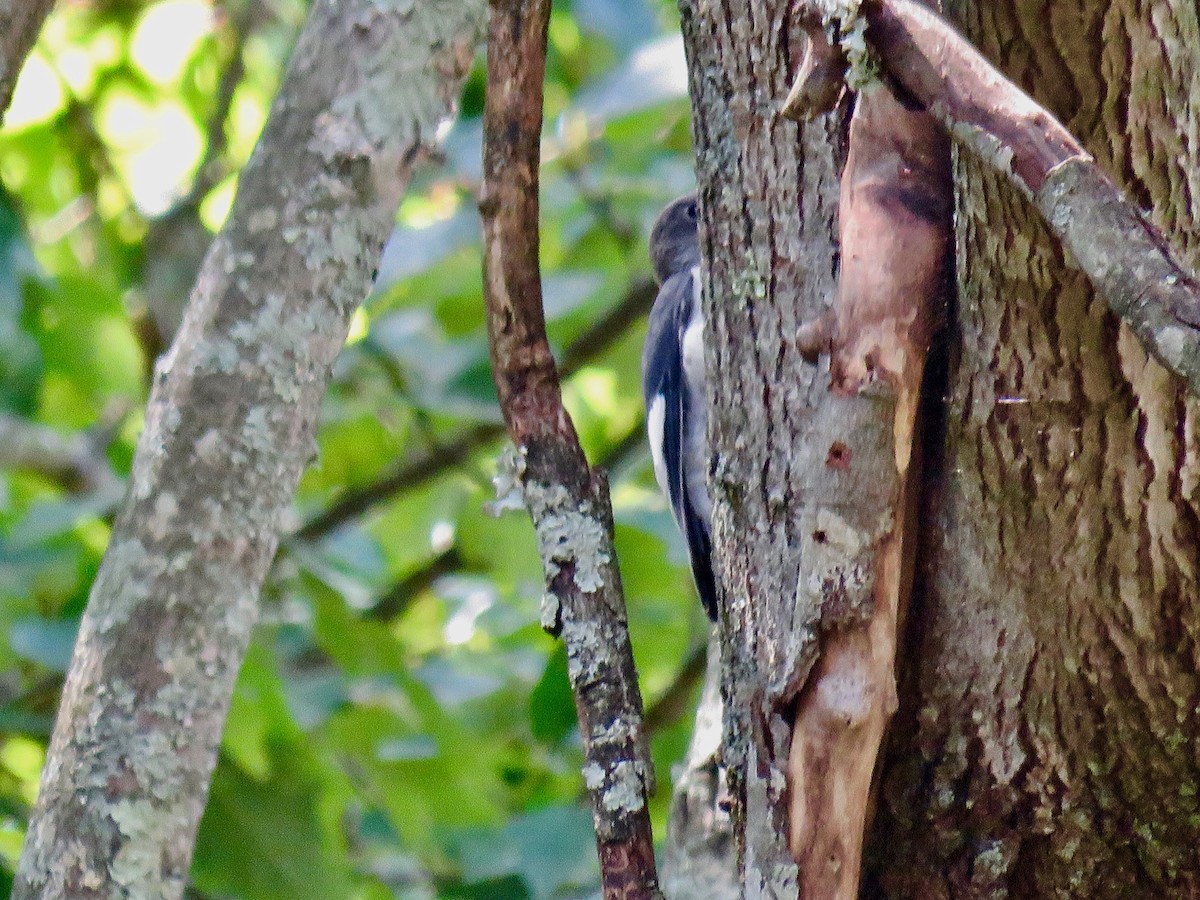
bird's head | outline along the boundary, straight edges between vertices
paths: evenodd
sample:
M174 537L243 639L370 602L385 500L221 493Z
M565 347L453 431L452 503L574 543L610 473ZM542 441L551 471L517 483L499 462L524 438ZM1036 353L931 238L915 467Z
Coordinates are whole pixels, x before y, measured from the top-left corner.
M656 277L660 284L676 273L682 272L699 263L700 259L698 239L698 211L696 194L688 194L673 201L658 216L650 235L649 250Z

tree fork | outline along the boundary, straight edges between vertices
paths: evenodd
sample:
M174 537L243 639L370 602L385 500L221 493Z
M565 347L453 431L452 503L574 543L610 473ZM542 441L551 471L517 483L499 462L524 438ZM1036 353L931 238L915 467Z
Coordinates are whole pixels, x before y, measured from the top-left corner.
M1035 205L1045 221L1114 312L1128 324L1146 348L1164 366L1187 381L1193 393L1200 393L1200 281L1178 262L1165 236L1131 203L1070 132L1052 114L1001 73L936 12L916 0L867 0L852 11L840 11L825 25L842 34L861 29L890 79L932 114L962 146L1001 173ZM794 118L808 116L829 102L830 70L848 65L848 56L822 45L826 35L812 24L822 17L811 0L797 7L810 39L809 63L803 64L781 113Z

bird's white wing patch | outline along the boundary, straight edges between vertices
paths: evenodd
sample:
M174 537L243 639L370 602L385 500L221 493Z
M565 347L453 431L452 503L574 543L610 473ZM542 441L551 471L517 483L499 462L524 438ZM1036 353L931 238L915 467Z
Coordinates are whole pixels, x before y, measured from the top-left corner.
M660 393L654 396L647 418L647 429L649 442L656 479L662 491L669 497L669 491L666 466L663 450L665 423L665 399Z

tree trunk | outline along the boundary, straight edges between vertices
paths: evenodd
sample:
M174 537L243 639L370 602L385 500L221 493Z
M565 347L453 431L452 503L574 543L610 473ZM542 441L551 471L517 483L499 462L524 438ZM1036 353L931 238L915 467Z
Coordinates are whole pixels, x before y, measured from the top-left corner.
M996 176L962 157L956 164L958 325L951 333L944 449L927 479L922 560L902 663L906 668L867 866L875 893L895 897L1194 897L1200 890L1200 759L1197 755L1200 634L1200 408L1113 317L1043 228L1035 211ZM1055 113L1164 231L1193 272L1200 268L1200 234L1193 205L1200 194L1200 29L1193 0L1164 0L1158 4L956 0L946 8L981 50Z
M834 292L839 130L836 116L801 127L777 116L798 59L799 37L782 27L789 4L779 0L748 6L728 0L706 3L684 0L680 8L689 64L702 228L710 411L709 434L714 463L709 482L714 501L713 534L716 566L723 593L720 630L725 718L721 760L728 783L724 798L712 798L712 814L700 814L697 796L687 830L673 826L672 844L699 848L720 846L719 829L730 827L736 843L737 881L745 897L796 897L798 872L788 844L787 767L794 696L813 660L819 605L797 602L802 535L813 533L819 498L801 512L796 499L808 473L820 473L824 462L803 439L804 427L826 428L841 414L850 428L873 421L869 400L842 397L837 409L820 405L830 386L829 372L804 362L793 341L799 325L822 314ZM673 848L663 880L674 897L686 898L686 875ZM716 803L726 801L731 823L725 824ZM789 422L776 432L771 423Z
M233 685L255 620L258 595L276 548L281 517L312 451L317 410L354 309L366 293L414 161L430 147L437 128L456 100L482 28L483 3L469 0L415 3L372 0L320 0L314 6L255 154L242 173L234 209L207 256L173 347L158 366L126 499L98 573L79 635L20 863L14 897L178 897L182 892Z

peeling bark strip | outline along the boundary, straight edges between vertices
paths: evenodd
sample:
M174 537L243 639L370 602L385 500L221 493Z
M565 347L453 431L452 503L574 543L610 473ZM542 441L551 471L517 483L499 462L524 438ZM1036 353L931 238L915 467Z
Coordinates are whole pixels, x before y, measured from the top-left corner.
M518 494L530 512L541 548L547 584L542 625L563 637L586 760L582 773L592 802L604 898L648 900L660 898L646 798L653 772L642 739L642 703L628 634L624 598L612 540L613 526L607 483L601 472L590 470L561 398L558 376L545 331L538 258L538 188L546 40L550 0L492 0L489 28L487 90L484 118L484 179L481 205L484 227L484 276L490 348L495 383L509 434L517 448L501 471L502 503Z
M1200 393L1200 282L1177 261L1161 232L1130 202L1061 123L1052 114L1004 76L939 15L915 0L866 0L837 27L852 32L865 21L865 35L888 74L948 128L954 139L1001 173L1035 203L1049 225L1112 308L1126 322L1160 364L1187 380L1193 393ZM807 69L801 72L802 81L812 78ZM807 97L798 84L793 94Z
M889 523L867 547L856 546L861 539L827 527L819 544L862 558L872 592L862 614L846 618L843 584L822 582L822 622L827 630L818 642L819 656L798 698L788 767L791 796L791 848L800 868L800 897L848 900L857 897L864 831L869 822L873 772L888 721L897 708L895 674L897 639L911 584L911 560L901 553L916 523L906 519L914 473L910 464L920 388L929 340L944 290L953 203L948 140L929 114L906 110L878 81L860 91L850 130L847 162L841 179L839 214L842 255L837 297L828 328L833 390L854 394L882 381L896 395L891 424L895 460L877 459L873 473L846 445L831 444L824 465L836 472L854 468L893 486L887 505L879 510Z
M0 0L0 122L9 105L21 68L35 44L43 23L53 7L53 0Z
M458 96L481 30L483 5L475 0L317 0L255 153L247 165L227 224L207 255L174 346L159 365L133 467L130 490L101 565L82 624L18 872L14 898L178 897L182 892L230 697L256 615L259 590L276 548L280 518L312 450L317 408L355 307L364 295L412 167Z

